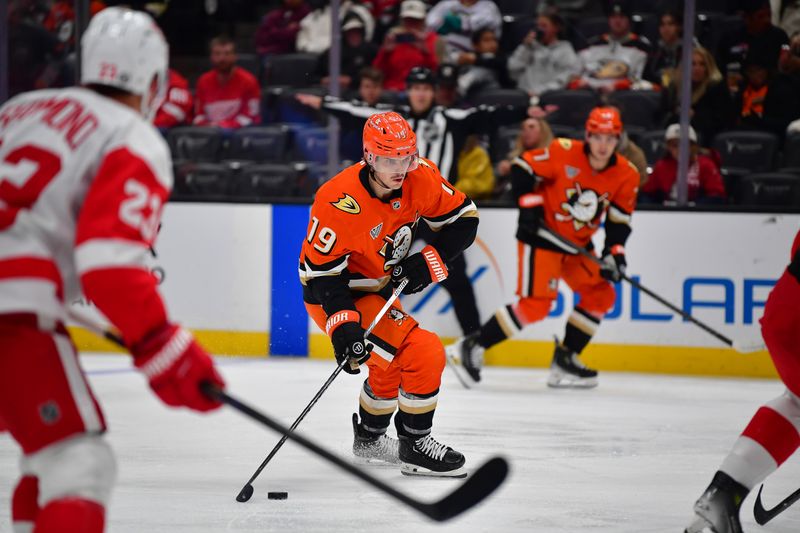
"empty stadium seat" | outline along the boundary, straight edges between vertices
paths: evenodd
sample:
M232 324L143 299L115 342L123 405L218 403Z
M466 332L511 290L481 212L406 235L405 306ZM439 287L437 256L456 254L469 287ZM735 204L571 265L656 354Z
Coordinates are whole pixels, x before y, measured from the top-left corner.
M171 151L173 159L179 161L204 162L212 162L217 161L220 155L223 143L223 135L221 129L214 127L185 126L171 129L167 135L167 141Z
M496 106L510 105L518 107L528 107L530 104L530 96L524 91L517 89L488 89L476 94L472 100L474 105L498 105Z
M746 205L788 207L800 207L800 178L796 175L785 173L756 173L744 177L741 182L741 204Z
M648 164L652 166L664 155L665 149L664 130L654 130L646 132L640 136L640 143L637 143L644 153Z
M758 131L729 131L718 134L714 139L713 147L720 153L723 167L747 169L751 172L766 172L772 169L778 147L778 137L770 133Z
M218 199L227 195L231 180L231 172L226 165L218 163L198 162L187 162L174 164L175 183L173 193L173 198L182 199Z
M557 110L550 114L547 118L549 123L563 125L575 128L583 128L592 108L599 104L598 96L594 92L585 90L557 90L545 92L540 99L540 105L544 106L549 105L554 105L559 106Z
M312 127L308 128L299 128L294 133L294 138L295 156L297 160L324 164L327 163L328 155L329 136L327 128L317 127Z
M795 132L787 135L783 149L783 158L782 165L785 167L800 167L800 132Z
M278 197L293 196L297 189L297 170L293 164L260 163L245 166L236 178L231 192L239 198Z
M281 85L293 87L306 87L313 84L313 79L318 60L318 55L305 53L293 53L289 54L274 55L270 58L269 65L265 73L265 86L272 86Z
M609 103L619 108L621 113L623 122L626 128L633 126L638 126L647 129L651 129L655 127L657 123L657 114L659 110L661 102L661 94L656 91L615 91L609 97Z
M274 162L286 160L289 154L290 140L290 131L287 125L271 125L265 126L243 128L235 131L230 140L230 144L226 154L226 159L262 162L272 161Z

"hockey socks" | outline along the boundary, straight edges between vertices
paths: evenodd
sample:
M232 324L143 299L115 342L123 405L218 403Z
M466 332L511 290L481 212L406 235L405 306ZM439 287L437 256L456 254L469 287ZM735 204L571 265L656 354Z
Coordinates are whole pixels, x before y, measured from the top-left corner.
M563 345L573 353L580 354L587 345L599 327L600 319L592 315L583 309L576 307L570 315L566 327Z
M35 533L61 533L67 531L74 533L102 533L104 529L105 510L103 506L93 501L74 497L70 498L62 498L51 501L42 509L36 522Z

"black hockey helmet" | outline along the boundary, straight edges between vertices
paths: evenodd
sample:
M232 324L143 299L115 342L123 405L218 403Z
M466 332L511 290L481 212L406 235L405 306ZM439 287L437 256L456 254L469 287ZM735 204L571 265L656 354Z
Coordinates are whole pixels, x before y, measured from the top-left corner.
M432 70L426 67L421 67L417 66L412 68L406 78L406 87L408 88L415 84L428 84L432 86L436 86L436 77Z

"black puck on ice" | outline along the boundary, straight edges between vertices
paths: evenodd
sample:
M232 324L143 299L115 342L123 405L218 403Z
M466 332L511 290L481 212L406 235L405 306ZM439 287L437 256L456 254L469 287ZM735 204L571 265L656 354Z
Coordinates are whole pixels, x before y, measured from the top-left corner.
M288 499L288 492L268 492L267 497L271 500L284 500Z

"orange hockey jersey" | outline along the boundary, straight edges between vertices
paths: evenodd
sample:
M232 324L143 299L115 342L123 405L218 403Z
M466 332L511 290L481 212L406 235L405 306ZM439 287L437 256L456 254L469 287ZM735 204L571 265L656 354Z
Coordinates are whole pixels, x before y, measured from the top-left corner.
M343 276L353 291L377 292L389 283L392 268L408 254L417 226L422 218L435 232L462 217L477 217L477 209L472 201L461 192L455 189L442 177L434 164L421 157L419 167L408 174L402 187L385 200L376 197L368 184L369 167L362 161L347 168L323 185L318 191L311 209L307 237L302 246L299 269L301 282L305 285L313 278L324 276Z
M585 247L602 221L602 215L608 211L607 221L628 226L635 206L639 183L639 176L635 166L618 153L612 156L607 167L599 172L590 168L586 142L557 137L548 147L524 152L514 163L532 175L531 192L536 186L537 178L541 180L537 190L544 198L544 221L547 226L566 238Z

